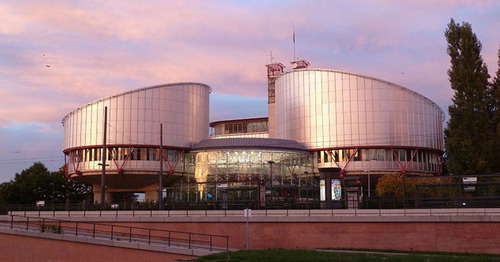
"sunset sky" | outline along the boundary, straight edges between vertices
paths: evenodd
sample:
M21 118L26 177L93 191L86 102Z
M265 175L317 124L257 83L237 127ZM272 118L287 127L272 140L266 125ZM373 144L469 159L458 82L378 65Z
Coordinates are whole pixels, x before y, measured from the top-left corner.
M492 76L497 69L497 51L500 46L500 1L431 0L409 1L394 0L364 1L162 1L36 1L2 0L0 7L0 183L13 179L15 175L38 161L44 162L52 172L65 164L62 152L63 128L60 120L71 111L98 98L152 85L188 81L209 84L213 90L210 100L210 120L267 116L265 64L271 63L271 57L290 68L289 63L293 58L293 32L295 27L297 57L308 60L313 68L335 69L375 77L404 86L434 100L446 113L453 93L448 82L449 57L446 53L445 29L451 17L457 22L468 21L483 45L482 55Z

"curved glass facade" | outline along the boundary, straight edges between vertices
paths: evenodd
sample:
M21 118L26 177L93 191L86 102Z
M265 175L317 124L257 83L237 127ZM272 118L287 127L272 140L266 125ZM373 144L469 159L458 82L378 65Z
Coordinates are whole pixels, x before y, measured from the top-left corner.
M209 113L209 95L211 88L207 85L196 83L178 83L149 87L128 92L97 100L77 109L66 116L63 120L64 130L64 151L67 156L67 173L71 176L99 175L102 167L98 165L102 159L103 130L104 120L104 108L108 107L107 132L107 142L108 149L106 153L109 165L108 169L109 173L131 174L155 174L159 171L160 123L163 123L163 146L169 149L171 154L181 155L184 149L188 149L195 143L208 138ZM171 163L181 162L182 156L177 159L171 159ZM169 171L175 168L169 166L165 171Z
M245 202L247 206L265 205L265 202L270 200L271 194L277 200L298 201L316 197L317 178L312 177L312 155L306 151L296 151L258 148L252 149L247 148L243 149L233 148L235 149L216 149L191 152L187 156L193 160L187 167L189 172L173 185L174 189L169 197L172 201L186 201L190 202L205 201L210 201L220 202L226 200L230 202Z
M204 84L192 83L181 83L156 86L133 91L97 100L77 109L66 116L63 120L64 130L64 149L103 144L104 107L108 107L108 144L157 145L160 139L159 124L163 122L164 144L172 147L189 148L192 144L208 137L209 99L210 87Z
M437 173L440 159L435 159L444 151L443 125L443 113L437 105L425 97L403 87L384 81L364 76L332 70L303 69L284 73L276 79L276 138L294 140L305 145L310 150L323 152L326 156L330 152L342 155L342 150L352 151L359 150L354 158L339 157L336 164L329 164L323 160L328 158L315 156L321 167L337 166L348 170L361 172L365 170L390 171L399 171L408 166L408 171ZM415 158L411 157L416 150ZM379 159L378 155L385 157ZM406 165L411 161L412 165Z
M310 149L333 148L338 147L389 146L426 148L443 151L443 114L440 108L430 100L414 92L400 86L380 80L359 75L336 71L324 70L303 69L284 73L276 80L276 133L278 138L295 140L306 145Z

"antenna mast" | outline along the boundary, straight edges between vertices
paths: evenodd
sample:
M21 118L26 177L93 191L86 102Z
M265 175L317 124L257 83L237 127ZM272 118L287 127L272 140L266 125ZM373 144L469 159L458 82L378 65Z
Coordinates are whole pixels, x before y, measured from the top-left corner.
M293 60L291 61L296 61L297 57L296 59L296 50L295 35L295 25L293 28Z

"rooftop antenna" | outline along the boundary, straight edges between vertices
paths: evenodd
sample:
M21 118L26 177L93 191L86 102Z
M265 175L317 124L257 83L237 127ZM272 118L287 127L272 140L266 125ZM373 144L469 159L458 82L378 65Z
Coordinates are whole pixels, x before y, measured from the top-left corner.
M270 50L270 64L274 63L273 62L272 50L271 52Z
M295 35L295 25L293 28L293 60L291 61L296 61L296 50Z
M296 56L296 51L295 26L293 28L293 42L294 56L292 61L291 62L293 70L298 69L308 68L309 64L310 63L303 59L301 59L299 60Z

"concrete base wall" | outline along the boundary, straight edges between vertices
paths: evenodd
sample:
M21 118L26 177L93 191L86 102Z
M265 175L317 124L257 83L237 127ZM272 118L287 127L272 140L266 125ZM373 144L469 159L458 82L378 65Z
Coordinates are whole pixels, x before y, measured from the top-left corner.
M285 249L348 248L434 251L472 253L483 253L500 254L500 236L499 231L500 223L494 222L483 223L469 222L442 223L374 222L277 222L249 223L250 249L284 248ZM124 223L114 222L114 224L194 232L213 234L229 235L229 248L246 249L246 224L241 222L213 222L209 223L197 222Z
M13 235L7 234L0 234L0 261L10 261L14 262L19 261L168 261L195 258L192 256L182 255L140 250L97 245L64 241Z

